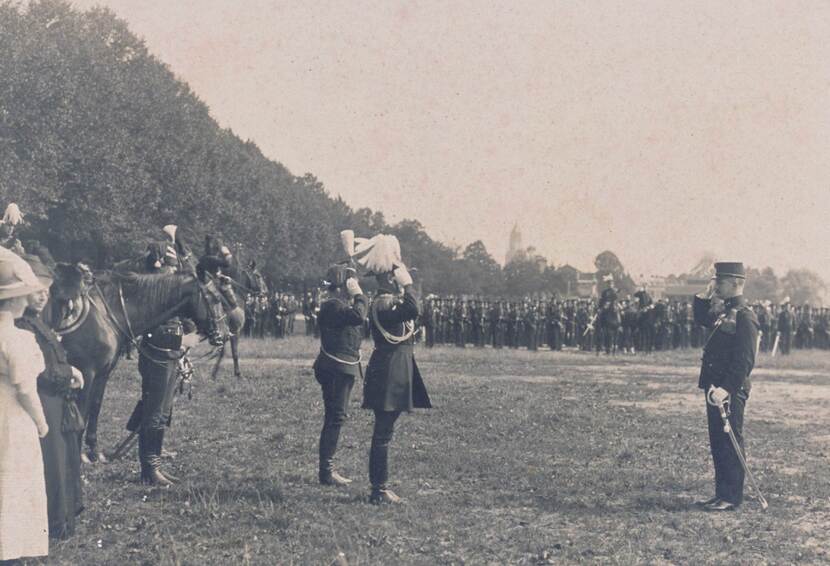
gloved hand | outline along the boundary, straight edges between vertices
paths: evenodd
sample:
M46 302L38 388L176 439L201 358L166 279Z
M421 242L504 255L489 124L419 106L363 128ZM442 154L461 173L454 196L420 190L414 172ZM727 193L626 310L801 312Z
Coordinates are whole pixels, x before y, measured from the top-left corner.
M723 405L724 401L729 397L729 392L723 388L719 387L710 386L710 389L708 395L711 400L714 404L718 406Z
M707 286L705 290L696 295L702 299L708 300L713 298L715 293L716 281L713 277Z
M393 272L393 276L400 288L404 288L409 285L413 285L413 280L407 269L405 265L399 265Z
M80 389L84 387L84 381L83 374L78 369L73 366L71 369L72 371L72 377L70 381L70 389Z
M345 287L350 297L354 297L363 293L358 280L354 277L349 277L345 283Z

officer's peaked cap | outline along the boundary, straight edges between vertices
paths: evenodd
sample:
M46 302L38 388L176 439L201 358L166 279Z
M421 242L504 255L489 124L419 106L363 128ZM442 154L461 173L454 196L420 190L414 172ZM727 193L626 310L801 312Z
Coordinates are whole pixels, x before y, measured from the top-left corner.
M733 277L742 279L746 279L746 272L743 263L739 262L717 262L714 264L715 270L715 278L728 277Z

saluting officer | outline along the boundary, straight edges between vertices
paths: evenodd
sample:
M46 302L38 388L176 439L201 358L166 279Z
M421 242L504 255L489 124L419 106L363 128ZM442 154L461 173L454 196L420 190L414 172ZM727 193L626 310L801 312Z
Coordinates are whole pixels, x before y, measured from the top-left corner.
M704 348L699 386L707 396L707 414L710 445L715 471L715 494L711 499L697 503L710 512L733 510L741 504L743 499L744 470L723 424L718 406L728 398L730 410L729 422L742 451L743 449L742 427L745 407L751 389L750 374L755 364L756 346L759 324L756 316L743 297L743 292L746 275L743 264L738 262L715 262L716 276L705 293L695 297L693 306L695 322L711 330Z
M329 297L321 306L318 320L321 340L320 352L314 364L315 376L321 387L324 405L324 423L320 434L319 451L319 482L324 485L345 485L352 482L333 470L333 459L337 446L341 428L347 416L350 397L356 376L361 374L361 362L360 347L363 336L362 326L368 310L368 302L359 285L354 269L344 264L330 266L327 275Z
M369 500L373 504L401 502L400 498L387 486L388 476L388 449L393 435L395 423L402 411L410 411L414 408L431 408L431 403L415 360L413 343L414 323L418 316L418 301L411 277L404 265L397 265L392 272L377 274L378 291L370 310L371 331L374 343L374 349L368 364L364 386L363 408L374 410L375 419L369 461L369 472L372 491Z

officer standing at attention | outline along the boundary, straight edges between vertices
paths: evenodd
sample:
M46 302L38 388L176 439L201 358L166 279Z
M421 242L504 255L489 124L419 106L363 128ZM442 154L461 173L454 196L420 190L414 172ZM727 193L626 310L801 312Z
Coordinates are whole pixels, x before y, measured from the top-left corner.
M743 296L746 274L743 264L738 262L715 262L716 273L706 292L694 298L694 320L711 331L704 346L699 387L705 391L710 445L715 471L715 497L697 503L708 511L726 511L736 509L743 501L744 470L721 419L719 406L728 400L730 411L728 419L739 445L743 451L742 429L745 406L749 396L751 385L749 377L754 365L759 324L755 314ZM716 307L720 302L712 299L721 299L723 307Z

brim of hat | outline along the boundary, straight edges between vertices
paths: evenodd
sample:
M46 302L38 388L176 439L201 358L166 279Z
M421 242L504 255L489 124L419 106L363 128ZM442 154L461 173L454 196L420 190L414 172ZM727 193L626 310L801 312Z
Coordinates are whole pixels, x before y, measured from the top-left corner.
M714 276L715 279L724 278L733 278L746 279L746 276L744 274L726 273L719 273Z
M31 285L27 285L11 288L0 289L0 300L14 298L24 296L43 290L44 286L42 284L37 286Z

